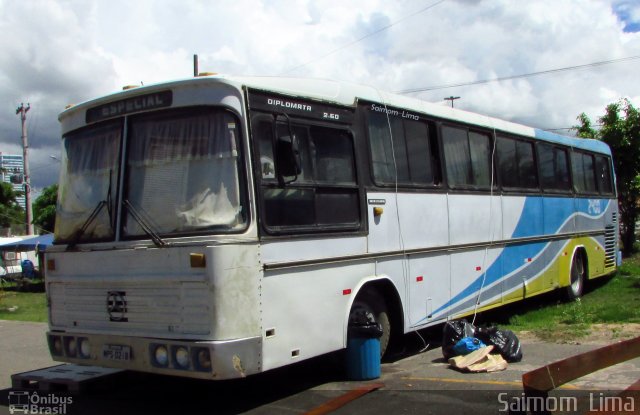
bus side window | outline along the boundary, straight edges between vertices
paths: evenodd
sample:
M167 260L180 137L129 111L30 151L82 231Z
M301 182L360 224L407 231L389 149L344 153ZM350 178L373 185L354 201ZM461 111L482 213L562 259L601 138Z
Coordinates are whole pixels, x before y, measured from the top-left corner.
M360 227L360 209L355 167L353 138L347 130L303 123L292 120L274 122L265 118L253 123L253 134L259 150L263 222L269 233L299 233L332 230L354 230ZM292 170L291 156L295 153L297 158L295 171Z
M290 128L287 124L277 123L276 134L276 173L283 175L285 182L303 182L311 180L312 162L311 160L312 152L308 129L297 126L293 126Z
M489 188L491 184L490 149L490 137L485 134L469 131L465 128L454 127L450 126L443 126L442 131L444 147L446 171L448 182L451 187L470 188L479 188L484 189Z
M477 187L488 188L491 184L491 170L490 159L491 155L490 146L490 139L488 135L470 131L468 136L471 153L472 182L471 184Z
M596 156L596 171L598 176L598 180L599 188L600 193L608 195L613 194L613 188L611 172L610 161L609 157L600 156Z
M353 156L353 150L351 140L347 132L338 130L331 134L325 134L323 129L315 127L311 127L311 136L323 138L314 140L315 144L315 151L316 179L318 182L333 183L349 183L354 184L356 179Z
M369 142L373 171L374 182L379 185L395 185L396 181L401 184L417 186L432 186L440 183L439 177L434 174L434 155L432 154L434 135L430 133L430 127L433 128L433 124L420 120L404 119L394 115L370 111L368 115L368 122Z
M411 182L419 184L434 184L434 177L431 164L431 159L429 137L428 127L426 123L416 121L404 120L407 149Z
M568 165L568 155L566 150L546 143L538 143L537 147L538 151L540 181L544 191L569 192L571 189L571 184Z
M275 161L273 147L273 128L272 123L264 120L261 120L254 122L254 136L257 137L261 178L264 180L276 179L275 170Z
M571 153L572 171L574 182L575 191L579 194L590 194L597 193L597 186L595 169L593 155L575 151Z
M396 170L398 181L409 176L406 161L406 156L403 158L405 144L401 121L395 118L389 118L385 115L377 113L370 113L368 125L369 135L369 142L371 153L374 180L378 184L394 184L396 181Z
M434 185L438 186L442 184L443 180L442 165L440 157L439 145L437 136L438 134L436 125L433 121L428 123L429 134L430 148L432 169L433 173L433 181Z
M525 190L538 188L538 181L537 172L535 165L533 151L533 143L514 139L498 135L497 140L498 170L503 187L510 189L521 189Z

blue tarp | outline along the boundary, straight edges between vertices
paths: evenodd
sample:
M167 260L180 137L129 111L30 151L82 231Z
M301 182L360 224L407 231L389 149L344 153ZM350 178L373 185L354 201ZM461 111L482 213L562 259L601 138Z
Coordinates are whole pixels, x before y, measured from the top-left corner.
M53 240L53 234L47 234L35 237L12 242L0 245L0 251L42 251L48 246L52 244Z

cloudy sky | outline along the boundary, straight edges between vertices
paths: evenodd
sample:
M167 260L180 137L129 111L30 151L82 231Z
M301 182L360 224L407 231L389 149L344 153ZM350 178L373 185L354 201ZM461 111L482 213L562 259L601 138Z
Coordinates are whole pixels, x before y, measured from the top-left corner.
M20 103L31 103L28 121L32 182L36 189L57 182L59 163L50 156L60 156L58 114L65 106L119 90L123 85L160 82L193 75L193 54L199 54L200 70L239 75L274 75L325 78L369 84L388 91L423 90L409 95L445 105L444 96L461 96L454 104L461 108L546 129L570 127L582 111L597 119L606 105L626 96L640 107L640 0L366 0L241 0L227 1L201 0L27 0L17 1L0 0L0 152L21 154L19 118L15 112ZM533 73L576 66L580 68L533 76L441 89L431 88ZM610 61L614 63L599 65L588 64Z

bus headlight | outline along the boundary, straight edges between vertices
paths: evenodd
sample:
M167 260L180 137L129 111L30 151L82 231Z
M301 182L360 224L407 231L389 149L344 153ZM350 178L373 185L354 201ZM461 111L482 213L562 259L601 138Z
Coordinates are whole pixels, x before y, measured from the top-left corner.
M76 339L73 337L64 337L64 342L65 354L69 357L76 357L77 353L77 346Z
M179 367L179 368L186 369L189 367L189 361L190 363L189 355L188 351L186 347L179 346L174 349L174 355L175 361Z
M60 337L58 336L51 336L50 335L49 340L50 349L53 355L61 356L63 353L62 341Z
M159 366L166 367L168 364L168 352L167 348L163 345L158 345L153 352L153 357L155 361L155 363Z
M79 344L79 348L80 356L83 358L89 358L90 356L91 349L89 340L86 338L78 338L77 341Z
M209 350L206 348L193 348L192 352L195 368L200 371L211 371L212 364Z

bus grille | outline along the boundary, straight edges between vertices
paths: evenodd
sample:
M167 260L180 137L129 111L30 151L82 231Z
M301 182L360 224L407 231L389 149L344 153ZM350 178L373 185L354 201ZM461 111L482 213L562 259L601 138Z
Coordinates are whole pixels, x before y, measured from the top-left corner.
M203 283L182 283L178 282L158 284L139 283L129 283L109 284L103 283L50 283L48 288L51 304L51 324L56 327L68 327L80 330L84 329L111 332L128 332L144 335L200 335L209 334L211 330L211 317L209 291Z
M616 255L615 251L616 241L616 229L614 225L607 225L605 228L605 268L614 267L616 263Z

